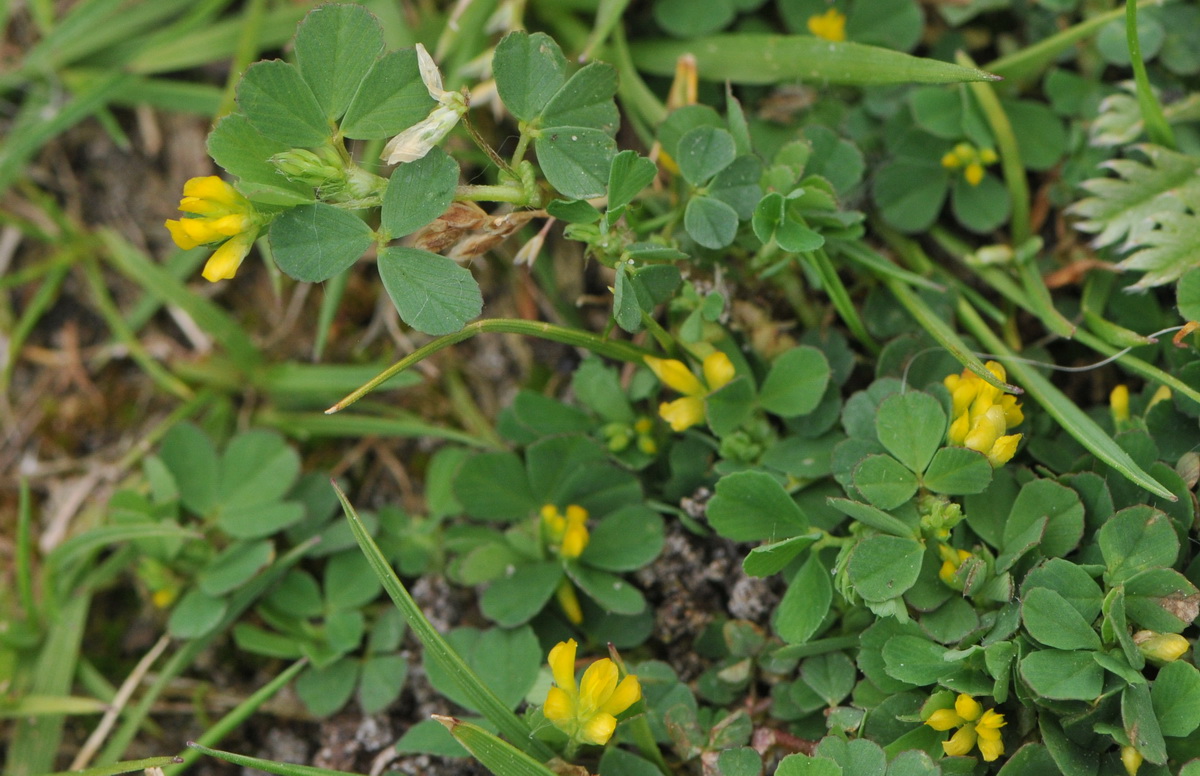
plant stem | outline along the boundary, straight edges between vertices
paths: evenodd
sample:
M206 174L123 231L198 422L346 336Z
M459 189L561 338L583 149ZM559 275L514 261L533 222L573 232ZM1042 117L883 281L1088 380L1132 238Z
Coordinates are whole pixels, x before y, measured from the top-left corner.
M1175 136L1164 115L1162 107L1152 89L1141 53L1137 22L1137 3L1127 1L1125 9L1127 43L1136 86L1137 99L1147 133L1151 142L1171 149L1176 149Z

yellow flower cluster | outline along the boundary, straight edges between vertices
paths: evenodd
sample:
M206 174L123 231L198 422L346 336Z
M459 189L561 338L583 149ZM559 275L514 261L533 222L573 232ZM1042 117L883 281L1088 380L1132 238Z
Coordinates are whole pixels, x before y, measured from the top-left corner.
M586 526L586 522L589 516L587 510L577 505L568 505L565 515L554 505L548 504L540 509L547 542L552 548L556 548L557 554L563 559L574 559L581 555L591 538Z
M578 686L575 679L576 641L572 639L559 643L551 649L548 660L556 685L549 690L542 712L547 719L571 738L572 743L603 745L609 741L617 724L616 716L626 710L641 698L640 683L635 675L629 674L620 679L618 667L611 659L605 658L592 663L584 673Z
M831 42L842 42L846 40L845 26L847 18L835 8L831 7L822 14L811 16L807 21L807 28L813 35Z
M1015 396L1003 394L1001 390L989 384L973 372L965 368L961 374L946 376L944 383L953 398L952 420L947 435L949 443L984 453L995 468L1012 459L1022 434L1006 434L1007 430L1023 422L1023 414ZM992 360L986 363L986 368L1002 382L1007 379L1003 366Z
M252 204L229 184L217 176L191 178L185 184L178 210L198 217L167 220L165 224L177 246L186 250L205 244L223 242L206 263L202 275L211 282L233 277L256 239L261 222Z
M679 432L705 421L705 400L708 395L729 383L735 375L735 368L727 355L716 350L702 361L703 382L682 361L671 359L661 359L645 355L644 360L662 383L684 395L682 399L660 404L659 416L669 423L673 431Z
M947 756L966 756L977 744L984 761L992 762L1005 753L1000 728L1006 725L1003 714L997 714L993 708L983 712L982 706L969 695L959 694L952 709L939 709L930 715L925 724L939 731L959 728L950 739L941 744Z
M994 150L989 148L980 149L969 143L963 142L958 144L942 157L941 164L944 168L952 170L962 168L965 180L972 186L978 186L985 174L985 167L998 162L998 157Z

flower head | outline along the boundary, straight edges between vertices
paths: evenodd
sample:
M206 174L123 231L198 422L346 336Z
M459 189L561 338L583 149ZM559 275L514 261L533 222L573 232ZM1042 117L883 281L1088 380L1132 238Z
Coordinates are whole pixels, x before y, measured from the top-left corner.
M942 746L947 756L965 756L977 745L984 760L990 762L999 758L1005 752L1000 730L1006 723L1002 714L996 713L994 709L983 711L982 706L969 695L959 694L952 709L940 709L933 712L924 723L939 732L959 728Z
M953 402L952 419L946 438L952 444L962 446L984 453L995 468L1011 459L1022 434L1006 434L1007 430L1023 422L1023 414L1015 396L1005 394L965 368L961 374L947 376L943 382L951 394ZM1003 366L992 360L986 363L987 369L1001 381L1007 380Z
M679 432L703 421L705 412L705 400L708 395L729 383L735 375L735 369L728 356L719 351L714 351L702 362L703 381L691 372L685 364L677 360L645 356L644 360L660 381L680 393L684 394L683 398L660 404L659 415L671 425L672 430Z
M1143 630L1133 634L1133 641L1146 659L1157 665L1163 665L1176 660L1183 656L1190 648L1190 642L1182 635L1169 633L1165 634L1147 630Z
M966 550L952 548L945 544L938 544L938 553L943 560L938 576L945 584L956 589L961 589L962 585L956 581L956 576L963 563L974 555Z
M463 93L444 90L440 70L421 43L416 46L420 76L430 96L437 104L425 119L404 130L390 140L384 148L381 157L388 164L412 162L422 158L453 129L467 109L467 100Z
M572 742L603 745L611 738L617 723L616 717L642 698L637 676L630 674L621 679L616 664L609 658L598 660L588 667L577 686L575 678L575 662L577 643L571 639L560 643L550 650L548 660L556 686L549 690L543 709L544 716L571 738Z
M194 177L185 183L179 210L196 216L164 221L177 247L187 250L205 244L222 243L208 260L201 274L211 282L234 277L236 271L252 246L261 225L261 219L250 202L228 183L216 176Z
M834 7L830 7L822 14L811 16L807 21L807 28L813 35L831 42L842 42L846 40L845 26L846 22L846 17Z
M964 178L970 186L978 186L984 178L986 166L998 162L998 157L994 150L989 148L980 149L969 143L963 142L957 144L953 149L942 157L941 163L944 168L951 170L962 169Z
M555 505L547 504L540 509L547 541L562 559L573 559L578 557L586 547L590 539L586 523L588 516L587 510L577 505L567 506L565 516Z

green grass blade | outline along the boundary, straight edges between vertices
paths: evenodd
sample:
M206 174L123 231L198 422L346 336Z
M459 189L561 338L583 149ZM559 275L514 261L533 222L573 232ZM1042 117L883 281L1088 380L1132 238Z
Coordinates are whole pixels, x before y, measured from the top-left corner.
M306 658L294 663L261 688L240 703L206 731L195 743L205 747L213 746L234 730L243 725L254 712L283 688L309 663ZM164 768L164 776L178 776L205 753L194 747L191 747L177 758L174 764Z
M273 761L210 748L196 742L188 742L188 748L194 750L201 754L211 756L244 767L253 768L282 776L361 776L353 773L298 764Z
M33 620L38 612L33 590L33 573L32 569L33 543L31 528L32 522L32 502L28 480L23 476L19 482L17 528L14 552L14 572L19 602L23 610L26 620Z
M1121 17L1126 12L1122 7L1094 15L1062 31L1031 45L1016 49L1013 53L992 61L986 65L987 71L1003 78L1005 91L1017 90L1021 83L1034 78L1056 61L1065 52L1076 44L1096 33L1108 23ZM1139 0L1138 7L1145 6L1160 0Z
M26 340L43 316L58 298L58 293L75 259L72 251L64 263L52 265L45 278L30 298L24 310L8 335L8 359L0 376L0 389L7 394L13 373Z
M527 754L544 762L552 757L553 753L544 743L533 737L528 725L504 704L435 629L412 598L373 539L351 503L336 483L332 483L357 541L367 560L423 647L427 658L439 664L448 675L454 677L465 697L507 737Z
M671 77L681 54L693 54L696 58L700 77L707 80L730 81L740 84L769 84L797 80L814 83L864 86L907 83L954 83L995 80L996 76L977 69L936 60L919 58L893 50L849 42L833 43L814 36L788 36L754 33L731 33L680 41L662 39L632 43L629 50L638 69L660 76Z
M821 281L822 289L830 299L842 320L850 331L867 349L876 354L880 353L881 347L870 334L858 313L858 309L828 256L822 249L802 254L801 258L815 271Z
M35 664L31 693L38 695L60 696L69 694L91 601L91 592L85 589L78 591L63 602ZM62 714L19 719L13 729L9 743L6 776L33 776L51 771L61 744L64 721Z
M10 719L28 717L39 717L55 715L78 715L103 713L108 707L104 702L94 698L75 696L24 695L18 698L15 702L0 705L0 719Z
M1074 438L1099 459L1115 469L1131 481L1155 495L1173 502L1178 499L1169 490L1143 470L1137 464L1114 440L1081 409L1038 372L1018 359L994 333L970 305L960 298L958 306L959 317L965 327L1004 364L1009 374L1024 387L1027 393Z
M323 284L323 294L320 305L316 325L316 334L313 349L313 360L320 360L323 354L352 271L348 270L338 274Z
M1173 150L1177 148L1173 132L1164 115L1162 106L1153 91L1141 53L1138 35L1137 4L1127 1L1125 6L1126 36L1136 87L1136 94L1138 103L1150 142Z
M167 766L180 761L178 757L166 756L162 757L153 757L129 761L125 761L103 766L95 766L81 770L58 772L44 775L48 776L111 776Z
M486 447L490 446L476 435L426 422L416 416L400 417L388 417L369 415L361 413L344 413L334 414L289 412L267 409L255 415L255 423L279 429L287 435L302 439L335 437L356 438L370 436L405 438L426 437L454 442L474 447Z
M555 776L555 772L515 747L476 725L451 717L433 714L434 719L443 725L459 743L496 776Z

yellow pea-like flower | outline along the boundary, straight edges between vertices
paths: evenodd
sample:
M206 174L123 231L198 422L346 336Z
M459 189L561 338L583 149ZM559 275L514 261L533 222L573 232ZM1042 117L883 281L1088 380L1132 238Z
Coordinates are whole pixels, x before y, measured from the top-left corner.
M548 659L555 685L549 691L543 707L543 714L549 721L569 736L573 744L581 743L603 745L609 741L616 727L616 717L642 698L640 684L635 675L629 674L622 678L615 663L606 657L589 665L578 685L575 678L576 641L559 642L550 652Z
M811 16L807 21L807 29L815 36L831 42L842 42L846 40L846 16L835 8L831 7L823 13Z
M1020 405L1014 396L1004 394L970 370L964 369L962 373L946 376L944 383L952 397L952 419L947 432L947 439L950 444L966 447L984 453L995 468L1012 459L1022 435L1006 433L1024 420ZM1007 380L1003 366L992 360L984 366L1001 381Z
M704 359L702 366L703 381L693 373L683 362L673 359L661 359L645 355L644 360L662 383L684 395L682 398L660 404L659 414L677 433L704 421L706 397L730 382L735 375L735 368L728 356L719 351L715 351Z
M935 711L925 720L925 724L938 731L957 730L948 740L942 743L943 749L948 756L964 756L977 746L984 761L992 762L1004 754L1004 746L1000 729L1007 724L1003 715L992 709L984 711L981 704L968 695L958 694L953 709L940 709Z
M211 282L232 278L252 246L261 225L261 219L250 202L228 183L216 176L194 177L185 183L179 209L196 217L166 220L164 224L176 245L185 250L208 244L222 243L208 260L202 272L203 277Z

